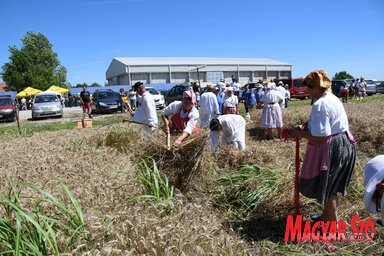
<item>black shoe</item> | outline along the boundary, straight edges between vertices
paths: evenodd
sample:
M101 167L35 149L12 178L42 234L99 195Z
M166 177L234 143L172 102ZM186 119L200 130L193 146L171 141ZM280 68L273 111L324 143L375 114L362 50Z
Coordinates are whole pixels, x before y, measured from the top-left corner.
M88 115L90 119L93 119L92 115L90 114Z

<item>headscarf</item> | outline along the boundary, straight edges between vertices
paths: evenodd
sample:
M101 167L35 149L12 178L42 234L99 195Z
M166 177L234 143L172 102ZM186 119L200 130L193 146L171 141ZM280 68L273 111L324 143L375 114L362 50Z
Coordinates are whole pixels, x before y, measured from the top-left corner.
M191 98L192 103L195 104L196 102L196 97L193 91L191 90L186 90L188 91L184 91L183 94L183 98Z
M326 89L325 90L325 92L330 92L331 90L331 79L327 76L327 72L326 72L323 70L315 70L307 75L304 80L303 83L303 85L308 85L312 87L313 88L317 88L317 87Z

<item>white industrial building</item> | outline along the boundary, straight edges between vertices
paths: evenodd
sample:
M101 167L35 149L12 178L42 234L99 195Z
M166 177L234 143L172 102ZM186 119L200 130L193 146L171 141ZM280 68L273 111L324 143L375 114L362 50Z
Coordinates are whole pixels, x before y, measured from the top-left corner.
M291 78L292 70L292 65L284 62L267 59L243 58L206 58L190 57L186 58L182 57L142 57L138 58L134 57L120 58L113 58L111 63L106 72L106 77L109 85L131 85L138 81L148 84L180 83L200 80L200 84L212 83L216 83L223 77L227 82L231 82L232 77L236 78L242 84L254 81L279 78Z

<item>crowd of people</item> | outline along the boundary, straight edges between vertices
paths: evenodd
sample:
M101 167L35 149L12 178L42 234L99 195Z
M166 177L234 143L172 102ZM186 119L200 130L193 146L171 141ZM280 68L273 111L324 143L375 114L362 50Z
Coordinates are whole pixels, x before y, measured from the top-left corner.
M317 70L305 76L304 83L312 100L312 107L308 122L298 127L283 128L282 109L286 108L290 99L289 92L281 82L275 84L272 80L265 85L261 82L254 88L244 88L244 92L241 96L244 101L247 116L254 107L263 109L259 126L267 130L267 139L272 139L272 129L276 128L280 137L296 139L303 138L307 140L307 146L300 177L300 191L304 196L315 199L324 206L323 211L320 215L312 217L312 222L338 220L339 195L345 195L349 187L354 168L356 157L356 144L349 128L348 119L343 104L331 91L331 80L323 70ZM177 133L177 137L171 146L179 147L185 139L198 133L200 129L210 129L211 151L217 150L219 144L220 136L222 145L230 145L239 150L245 150L246 120L239 113L239 93L236 80L231 84L226 84L222 80L215 85L208 85L206 92L202 93L201 88L192 88L183 92L182 101L176 101L167 106L161 113L165 133ZM381 206L384 206L383 192L384 188L384 158L382 156L368 163L365 169L365 203L367 210L373 213L378 213ZM142 96L137 109L133 116L133 120L144 125L146 132L152 132L159 126L154 101L146 91L145 86L141 83L135 83L133 91ZM201 123L198 128L198 119ZM199 105L197 99L199 95Z

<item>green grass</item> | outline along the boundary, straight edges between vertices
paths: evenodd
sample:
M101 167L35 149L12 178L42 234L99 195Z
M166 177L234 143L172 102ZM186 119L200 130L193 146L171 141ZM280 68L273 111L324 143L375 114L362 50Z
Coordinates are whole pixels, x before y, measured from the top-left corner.
M69 198L71 205L68 205L63 201L49 192L31 183L19 183L16 185L9 183L9 190L7 195L0 195L0 211L2 215L0 218L0 255L48 255L66 252L72 248L74 243L83 233L85 224L81 207L79 202L64 183L59 181L63 194ZM23 194L30 195L31 189L37 196L23 196ZM25 202L32 203L32 206L26 207ZM24 194L24 190L30 190Z
M0 137L20 137L31 136L36 133L46 132L53 131L74 129L77 125L77 121L73 121L61 122L61 121L49 123L43 123L27 121L20 122L20 134L18 128L16 122L14 126L0 127ZM110 116L101 119L97 119L93 120L93 126L102 126L109 125L117 123L121 123L124 119L126 114L118 114Z
M157 167L156 163L152 158L153 167L149 166L145 160L141 159L137 164L138 170L138 174L135 174L137 182L141 185L142 189L142 194L131 198L127 201L134 201L140 199L148 199L152 200L156 202L160 202L164 200L168 200L172 198L174 191L174 187L170 185L167 177L162 177L158 168Z
M227 208L241 215L246 215L251 213L256 210L259 205L265 200L267 196L276 191L279 185L277 177L280 175L278 171L253 165L251 166L244 166L237 173L222 176L217 179L217 186L216 204Z

